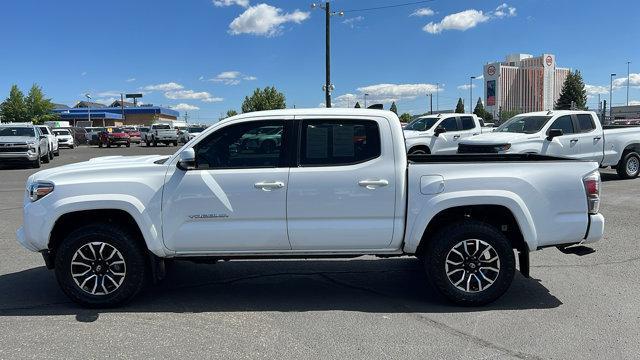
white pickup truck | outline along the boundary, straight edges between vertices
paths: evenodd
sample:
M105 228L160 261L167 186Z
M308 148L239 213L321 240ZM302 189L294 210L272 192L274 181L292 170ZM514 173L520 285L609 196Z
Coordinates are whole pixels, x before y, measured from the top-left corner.
M468 114L450 113L448 114L442 114L422 116L414 120L404 128L404 134L406 141L406 147L409 155L430 154L456 154L458 147L458 142L470 137L478 135L483 132L483 121L474 114Z
M152 146L157 147L158 143L162 143L166 145L172 144L177 147L178 143L178 129L176 129L172 123L153 123L148 132L141 133L142 138L141 141L144 141L147 147Z
M585 111L559 110L557 111L535 112L518 115L508 120L492 132L459 141L458 153L496 153L500 154L521 153L532 153L555 156L569 157L597 162L602 168L610 166L615 169L621 178L636 178L640 172L640 126L604 126L604 130L595 112Z
M147 280L161 280L167 259L210 261L222 259L353 257L368 255L387 257L410 255L420 257L435 288L453 302L464 305L482 305L497 299L511 286L518 254L520 273L529 276L529 252L551 246L564 247L598 241L603 236L604 218L598 213L600 180L597 163L532 155L407 155L400 122L393 112L361 109L292 109L242 114L216 123L171 156L110 156L41 171L27 178L22 225L17 232L17 241L28 250L42 253L47 267L54 269L62 290L74 301L88 307L117 306L132 298ZM270 151L242 145L250 135L279 126L280 139Z

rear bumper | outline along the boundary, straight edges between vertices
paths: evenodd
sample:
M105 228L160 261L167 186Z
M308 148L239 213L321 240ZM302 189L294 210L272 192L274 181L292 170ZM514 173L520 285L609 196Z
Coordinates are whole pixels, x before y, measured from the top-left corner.
M604 234L604 216L601 214L594 215L590 215L589 229L584 239L581 243L583 244L587 244L596 242L602 239Z

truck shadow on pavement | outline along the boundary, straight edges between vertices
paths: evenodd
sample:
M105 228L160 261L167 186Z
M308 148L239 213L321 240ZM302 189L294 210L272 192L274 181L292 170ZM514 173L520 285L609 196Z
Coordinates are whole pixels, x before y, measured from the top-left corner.
M0 316L32 316L75 315L78 321L89 322L97 320L100 313L155 312L188 313L213 312L259 312L264 311L297 312L334 310L379 313L454 313L498 310L543 309L559 307L563 302L553 296L537 279L525 279L518 272L509 291L496 302L485 307L473 308L458 307L448 303L429 286L421 263L413 258L404 258L383 260L362 258L350 260L231 261L212 265L177 262L171 265L166 279L160 283L146 288L129 304L121 308L93 310L83 309L71 302L58 288L53 272L41 267L0 276Z

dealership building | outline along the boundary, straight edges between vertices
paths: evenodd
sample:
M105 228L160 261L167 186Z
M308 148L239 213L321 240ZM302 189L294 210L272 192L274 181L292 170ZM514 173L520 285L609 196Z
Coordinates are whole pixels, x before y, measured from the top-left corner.
M535 111L552 110L559 97L564 82L571 69L556 67L556 56L552 54L543 54L537 57L527 54L512 54L505 57L505 61L485 64L483 69L485 102L485 109L496 117L502 111L530 112Z
M54 108L53 113L58 114L61 121L69 121L70 125L75 126L80 122L94 126L111 126L134 125L149 125L156 121L174 121L178 119L179 112L168 108L158 106L148 105L135 106L131 103L116 101L109 105L85 101L80 101L72 108L59 104Z

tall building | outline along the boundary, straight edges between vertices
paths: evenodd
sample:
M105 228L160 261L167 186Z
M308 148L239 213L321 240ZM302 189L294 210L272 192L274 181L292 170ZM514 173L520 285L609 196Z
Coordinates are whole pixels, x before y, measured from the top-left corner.
M530 112L535 111L552 110L559 97L564 82L571 69L556 67L555 54L543 54L537 57L527 54L511 54L502 62L495 62L484 65L485 105L486 110L496 116L502 111Z

